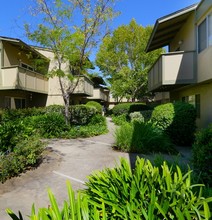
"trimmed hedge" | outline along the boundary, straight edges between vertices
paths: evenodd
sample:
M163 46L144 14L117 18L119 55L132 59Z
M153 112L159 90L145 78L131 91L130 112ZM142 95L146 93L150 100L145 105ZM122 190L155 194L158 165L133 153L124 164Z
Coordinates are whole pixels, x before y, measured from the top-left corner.
M71 117L70 121L72 125L84 125L89 123L91 119L97 112L97 111L96 107L83 105L73 105L72 107L71 105L69 109Z
M211 188L212 186L212 124L207 128L203 129L196 134L195 141L192 147L192 161L194 170L200 175L200 178L205 184L210 186Z
M112 111L114 115L129 114L133 112L148 110L150 110L150 107L142 103L121 103L116 105L115 105L112 110Z
M33 107L33 108L16 109L8 109L2 110L2 121L13 121L21 118L30 117L28 116L42 115L46 113L46 112L45 108L38 108Z
M90 101L86 103L86 107L87 106L95 107L97 111L97 113L102 114L102 105L99 103L95 101Z
M196 123L195 125L196 117L196 112L194 107L190 104L182 102L178 102L174 103L169 103L158 106L153 110L151 120L154 123L160 128L164 130L170 137L175 144L179 145L188 146L192 145L192 144L194 140L194 135L196 128Z

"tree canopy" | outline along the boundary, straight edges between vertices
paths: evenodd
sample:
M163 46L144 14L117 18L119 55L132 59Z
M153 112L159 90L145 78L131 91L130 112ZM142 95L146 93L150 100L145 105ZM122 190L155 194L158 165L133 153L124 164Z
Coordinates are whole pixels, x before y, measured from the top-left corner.
M163 51L163 49L159 49L149 53L146 53L145 50L147 43L152 31L152 27L148 26L147 27L143 27L137 24L134 19L127 25L123 25L119 27L110 35L105 37L101 45L96 57L96 63L105 76L109 81L111 85L111 90L114 97L122 98L122 97L134 99L136 98L140 98L147 93L147 73L149 69Z
M105 35L108 29L108 22L116 16L116 12L114 10L114 4L116 0L38 0L34 0L35 5L31 7L32 16L36 16L38 26L32 26L26 23L25 28L29 39L37 43L41 46L48 48L54 53L55 63L55 67L48 73L50 77L58 76L60 86L66 109L66 121L68 121L68 108L70 101L70 96L74 91L79 81L79 75L83 74L92 66L89 60L89 56L93 49Z

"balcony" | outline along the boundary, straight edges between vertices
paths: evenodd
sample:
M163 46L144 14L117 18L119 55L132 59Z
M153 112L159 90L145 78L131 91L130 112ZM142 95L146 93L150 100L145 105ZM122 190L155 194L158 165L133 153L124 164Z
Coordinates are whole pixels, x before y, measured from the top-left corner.
M93 96L93 85L92 81L85 76L81 75L83 76L79 76L79 81L76 88L75 89L73 93L73 94L85 96ZM76 80L78 80L77 78Z
M92 97L88 97L88 99L96 100L105 101L107 102L108 100L108 96L104 90L103 88L94 88L93 91L93 96Z
M0 90L17 89L18 89L39 93L48 94L48 79L43 75L38 73L31 70L26 69L19 66L13 66L9 67L5 67L0 70Z
M185 52L179 51L181 52L174 52L161 55L154 65L153 65L148 74L148 90L152 92L159 92L168 91L187 85L192 84L196 82L196 70L195 53L194 51L190 52Z

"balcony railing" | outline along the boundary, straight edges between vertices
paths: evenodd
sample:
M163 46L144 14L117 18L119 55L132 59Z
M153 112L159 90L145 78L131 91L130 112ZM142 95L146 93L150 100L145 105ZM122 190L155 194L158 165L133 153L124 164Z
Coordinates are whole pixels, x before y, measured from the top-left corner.
M0 89L19 89L34 92L42 93L47 94L48 92L48 79L43 75L39 73L23 68L19 66L12 66L10 67L5 67L1 69L0 76Z
M104 92L102 88L94 88L93 91L93 96L91 97L89 97L89 99L96 100L104 101L108 101L108 95L105 93Z
M79 80L77 86L74 91L73 94L75 94L87 96L93 96L93 84L87 77L82 75L83 76L79 76ZM77 78L76 80L78 80Z
M148 90L153 92L168 91L174 88L194 83L196 82L196 78L195 53L194 51L190 52L185 52L179 51L181 52L174 52L161 55L159 58L150 70L148 74Z

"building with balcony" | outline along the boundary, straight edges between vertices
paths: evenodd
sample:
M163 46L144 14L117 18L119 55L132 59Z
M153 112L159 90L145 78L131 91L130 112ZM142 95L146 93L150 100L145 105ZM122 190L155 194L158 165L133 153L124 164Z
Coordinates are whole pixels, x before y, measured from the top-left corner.
M94 101L98 102L103 105L107 107L108 107L109 103L109 94L110 92L106 85L106 84L103 78L99 76L92 76L91 79L93 83L93 95L89 97L86 98L86 102L91 100Z
M74 91L73 92L70 97L71 101L70 104L80 104L84 103L85 98L93 96L93 82L85 75L81 75L79 76L75 76L75 77L72 82L68 79L65 78L61 80L64 88L71 88L69 89ZM49 88L46 106L56 104L60 105L64 105L61 89L59 81L59 78L55 76L56 77L53 77L49 78ZM57 62L54 58L54 53L50 50L45 48L35 47L34 47L37 51L46 57L50 60L49 71L53 70L53 69L57 68ZM68 62L62 64L62 69L66 74L70 74L70 67Z
M63 105L64 103L58 77L46 78L47 73L57 67L57 63L51 50L30 46L18 39L5 37L0 37L0 108L12 108L41 107L54 104ZM84 102L86 97L92 97L94 92L93 83L86 75L75 76L72 82L67 79L62 79L62 81L64 88L69 87L73 92L71 96L71 104L79 104ZM62 64L62 69L65 73L70 74L69 62Z
M20 40L12 38L0 37L0 108L22 108L36 106L45 106L48 94L48 80L44 75L48 69L49 60L41 54Z
M205 127L212 122L212 113L211 109L212 103L212 0L202 0L199 4L195 4L158 19L155 24L154 28L146 48L147 53L148 52L168 45L168 53L161 55L149 71L148 76L148 88L150 92L154 93L157 100L161 102L173 101L183 101L191 103L195 106L197 113L197 123L198 127Z

